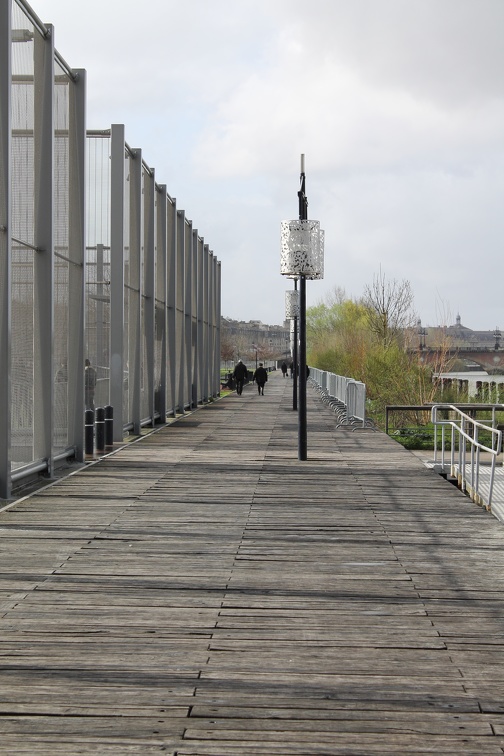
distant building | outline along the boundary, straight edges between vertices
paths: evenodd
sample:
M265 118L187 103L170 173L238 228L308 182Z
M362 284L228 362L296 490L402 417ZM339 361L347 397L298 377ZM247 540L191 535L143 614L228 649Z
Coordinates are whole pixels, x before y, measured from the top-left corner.
M281 325L267 325L258 320L244 321L239 321L228 318L221 317L221 356L224 361L234 361L239 358L251 360L255 360L256 356L260 359L275 361L288 358L290 354L290 325L288 321Z
M421 329L421 320L418 321L419 330L425 331L425 346L435 348L448 340L451 347L462 349L491 349L500 348L500 343L501 335L498 329L491 331L475 331L467 327L462 324L460 315L457 315L455 324L448 326L429 327Z
M450 354L454 360L453 370L482 370L496 372L501 372L504 365L504 352L500 330L497 328L492 331L475 331L462 324L460 314L458 314L454 325L447 326L423 327L420 318L417 322L416 334L413 335L413 348L417 348L427 354L443 350Z

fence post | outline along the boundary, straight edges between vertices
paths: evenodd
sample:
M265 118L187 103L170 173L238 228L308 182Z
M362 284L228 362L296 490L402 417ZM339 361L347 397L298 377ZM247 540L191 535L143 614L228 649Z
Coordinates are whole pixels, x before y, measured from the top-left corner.
M105 447L109 449L113 448L113 407L110 405L106 405L104 411L104 423L105 443Z
M85 456L92 456L94 449L94 412L91 408L85 411Z
M105 450L105 411L103 407L98 407L96 410L96 451L99 453L103 453Z

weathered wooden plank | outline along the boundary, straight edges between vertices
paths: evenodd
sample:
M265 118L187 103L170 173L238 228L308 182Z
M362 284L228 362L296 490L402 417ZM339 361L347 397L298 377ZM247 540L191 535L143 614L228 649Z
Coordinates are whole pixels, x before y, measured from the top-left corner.
M379 715L375 712L357 712L339 711L327 716L327 711L321 716L314 716L314 711L302 713L298 710L287 711L276 709L263 710L234 708L222 709L218 707L200 707L196 706L192 709L186 737L198 737L200 731L207 733L212 730L221 732L234 731L243 731L248 737L252 733L263 733L265 742L269 737L273 740L282 733L293 739L294 734L299 735L299 739L309 739L309 733L316 733L317 737L324 735L356 732L360 733L373 732L382 734L388 732L407 735L420 734L450 736L456 734L462 734L468 737L475 736L491 736L493 718L489 715L464 714L460 713L429 714L421 718L413 716L407 712L400 713L396 712L380 711Z
M8 736L2 737L5 754L31 754L36 753L40 756L53 756L73 754L99 754L117 756L121 754L157 754L161 751L168 756L176 756L177 751L178 739L171 744L167 741L163 741L162 745L143 742L129 742L116 738L111 738L106 741L102 739L71 739L57 736L45 738L39 735L23 735L22 740L18 737Z
M15 717L4 715L1 720L2 736L17 734L21 736L28 735L36 735L41 737L78 736L98 742L112 738L119 738L127 742L144 741L148 743L156 743L162 747L164 739L181 739L187 724L187 718L166 717L166 713L162 714L157 713L153 716L147 717L125 717L121 715L104 717L100 716L38 716L22 715Z
M17 754L100 753L255 754L477 754L504 753L500 726L504 693L502 650L504 640L503 527L390 439L378 433L335 430L335 416L309 392L309 460L297 461L297 427L286 383L272 376L264 402L256 402L253 392L212 404L25 500L0 515L0 749Z
M243 754L252 752L257 754L256 747L268 746L273 749L277 743L281 753L320 753L320 747L324 745L332 749L325 752L334 754L353 753L347 749L354 747L354 753L402 753L415 754L420 753L465 754L469 753L498 754L504 742L501 737L473 736L459 733L459 737L430 733L414 732L415 727L393 728L384 732L366 731L360 722L358 732L345 731L321 732L316 729L306 732L294 732L282 730L262 732L259 727L249 732L223 728L220 721L217 728L202 729L191 727L186 730L184 740L195 741L196 751L190 751L190 742L178 754L209 753L201 749L200 742L213 741L219 744L225 742L232 743L235 749L234 753ZM313 743L317 744L317 750L313 750ZM212 753L222 753L221 749Z

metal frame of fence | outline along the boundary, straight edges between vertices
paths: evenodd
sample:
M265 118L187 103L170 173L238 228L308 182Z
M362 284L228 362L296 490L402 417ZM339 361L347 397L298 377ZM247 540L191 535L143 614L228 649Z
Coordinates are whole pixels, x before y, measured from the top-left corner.
M141 151L126 144L124 125L114 125L108 130L88 133L88 154L94 175L89 180L88 194L94 210L88 212L87 317L86 354L97 371L96 403L110 403L114 409L114 440L118 441L127 428L138 434L141 427L167 415L173 416L217 396L219 391L220 265L204 240L167 192L166 186L155 183L154 172L143 160ZM110 227L101 223L103 208L110 202L112 210Z
M176 204L137 150L128 147L122 124L85 137L86 71L71 69L55 50L53 28L41 22L25 0L0 0L0 355L0 498L10 498L13 483L41 470L52 476L56 462L70 456L84 460L85 358L98 366L97 401L114 407L114 440L121 441L126 429L138 433L143 425L163 421L219 394L220 310L220 265L207 244ZM107 145L107 158L90 170L85 158L97 138ZM97 206L106 222L104 227L93 214Z
M354 427L366 427L366 385L359 381L310 367L310 379L316 386L321 394L323 401L331 406L339 418L339 425L350 425Z

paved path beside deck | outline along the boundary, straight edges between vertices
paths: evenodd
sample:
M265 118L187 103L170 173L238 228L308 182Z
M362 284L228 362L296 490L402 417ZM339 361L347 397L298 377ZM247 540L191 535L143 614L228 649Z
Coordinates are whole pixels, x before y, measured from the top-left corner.
M363 430L335 429L336 419L310 388L308 399L308 461L297 461L297 418L291 407L291 381L272 373L263 398L249 385L241 397L232 394L136 442L0 513L0 754L171 754L179 756L274 756L430 754L479 756L504 753L504 526L384 434Z

